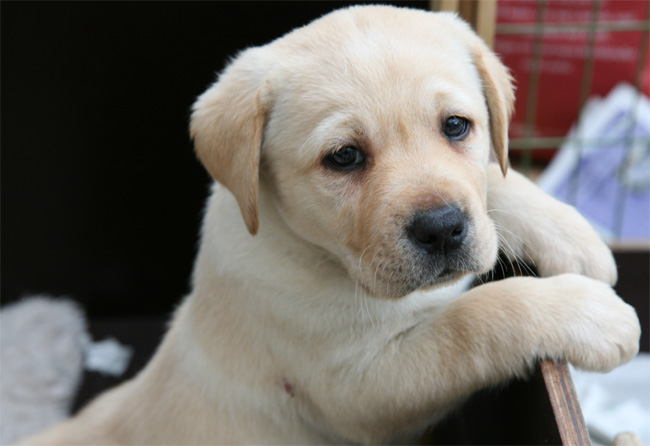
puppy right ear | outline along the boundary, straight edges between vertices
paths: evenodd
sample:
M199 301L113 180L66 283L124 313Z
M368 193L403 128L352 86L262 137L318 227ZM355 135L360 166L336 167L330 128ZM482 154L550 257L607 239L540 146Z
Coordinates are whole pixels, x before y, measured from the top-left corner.
M194 143L197 156L214 179L229 189L236 199L249 232L255 236L259 227L258 204L258 177L263 130L268 111L263 103L264 82L267 71L262 67L256 53L260 48L254 48L241 53L224 71L213 85L197 99L193 106L190 127L190 133Z
M484 94L488 108L492 150L497 158L504 176L506 175L508 164L508 131L510 120L514 110L514 103L515 97L514 92L513 79L508 69L490 49L481 41L477 41L474 50L474 63L482 80Z

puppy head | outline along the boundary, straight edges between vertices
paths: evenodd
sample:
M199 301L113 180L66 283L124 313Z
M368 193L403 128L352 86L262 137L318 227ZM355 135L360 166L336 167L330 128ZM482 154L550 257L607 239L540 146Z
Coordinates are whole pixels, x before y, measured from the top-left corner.
M486 210L487 190L486 168L491 149L496 156L505 175L507 163L507 129L514 96L507 70L465 23L449 14L388 7L366 6L336 11L263 47L250 49L239 55L214 84L194 105L191 128L198 156L215 179L227 187L237 199L250 233L258 232L258 186L268 188L274 198L273 203L292 233L334 254L351 275L369 294L380 297L399 297L418 289L449 283L467 273L490 270L497 256L496 232Z

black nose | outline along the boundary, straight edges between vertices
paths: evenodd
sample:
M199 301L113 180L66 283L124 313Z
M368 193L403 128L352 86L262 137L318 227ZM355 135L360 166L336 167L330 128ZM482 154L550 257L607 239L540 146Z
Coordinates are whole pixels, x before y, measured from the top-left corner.
M448 254L459 247L465 238L467 233L467 225L465 216L457 207L451 206L445 206L419 213L408 227L407 230L412 241L417 245L431 254L437 253L444 254Z

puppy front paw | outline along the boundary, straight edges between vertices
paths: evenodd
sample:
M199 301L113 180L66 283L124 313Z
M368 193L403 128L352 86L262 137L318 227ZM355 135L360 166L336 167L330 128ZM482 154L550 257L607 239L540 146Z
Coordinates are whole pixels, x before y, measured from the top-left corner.
M617 271L611 251L591 225L575 208L564 203L547 194L524 176L514 171L509 172L505 179L502 175L499 167L492 162L488 167L488 204L490 216L495 223L500 241L500 249L512 260L521 260L533 263L541 276L545 277L568 273L581 274L612 285L617 281Z
M540 275L545 277L568 273L579 274L613 285L617 282L617 271L615 262L611 251L588 221L573 207L556 201L546 224L538 228L539 232L538 236L532 238L530 248L527 253L533 261Z
M640 324L634 308L627 304L605 283L575 274L566 274L547 279L552 281L556 293L564 293L565 297L562 305L557 310L557 324L554 328L557 338L550 341L562 346L560 357L564 357L578 368L591 371L606 372L630 360L639 352Z

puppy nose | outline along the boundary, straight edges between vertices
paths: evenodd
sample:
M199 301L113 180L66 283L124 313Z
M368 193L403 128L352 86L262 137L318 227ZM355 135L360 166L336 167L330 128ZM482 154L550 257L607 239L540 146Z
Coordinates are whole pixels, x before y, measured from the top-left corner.
M426 250L430 254L439 253L448 254L459 247L465 238L467 233L467 228L466 219L463 213L455 206L444 206L418 214L414 221L409 225L407 229L411 238L415 244Z

